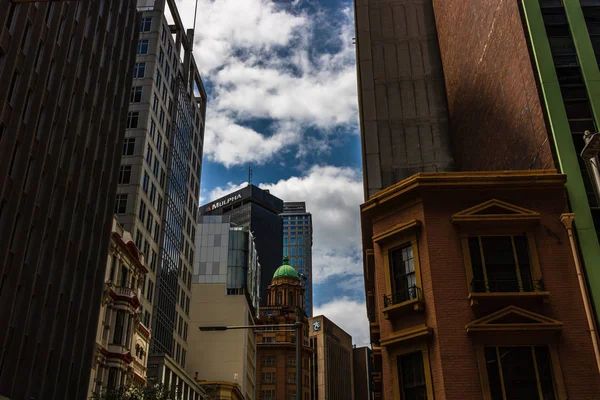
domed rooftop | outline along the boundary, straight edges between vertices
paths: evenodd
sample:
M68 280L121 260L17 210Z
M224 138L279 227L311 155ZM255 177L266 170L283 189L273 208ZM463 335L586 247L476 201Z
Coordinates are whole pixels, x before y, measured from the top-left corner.
M286 257L284 257L282 263L282 264L275 272L273 276L273 279L286 277L293 278L300 280L300 278L296 270L292 266L288 264L290 260Z

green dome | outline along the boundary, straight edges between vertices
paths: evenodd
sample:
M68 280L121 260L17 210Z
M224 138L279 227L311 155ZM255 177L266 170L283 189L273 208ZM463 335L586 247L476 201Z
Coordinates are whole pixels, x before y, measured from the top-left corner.
M288 264L289 260L286 256L285 258L284 256L282 265L276 270L273 276L273 279L279 278L286 277L294 278L300 280L300 278L297 272L293 267Z

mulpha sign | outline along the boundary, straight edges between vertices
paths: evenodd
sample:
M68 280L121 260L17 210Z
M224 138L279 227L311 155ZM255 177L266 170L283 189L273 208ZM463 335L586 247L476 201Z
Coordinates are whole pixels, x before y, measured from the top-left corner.
M238 200L242 198L242 194L237 194L223 200L215 202L211 204L206 207L205 212L209 212L216 209Z

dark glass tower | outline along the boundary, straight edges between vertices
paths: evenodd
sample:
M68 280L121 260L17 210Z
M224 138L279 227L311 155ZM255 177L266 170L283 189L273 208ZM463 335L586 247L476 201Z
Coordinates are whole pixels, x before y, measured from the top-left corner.
M232 223L244 226L248 226L255 237L256 246L261 266L261 279L260 288L261 304L265 304L267 300L267 288L276 269L280 266L283 252L283 223L280 215L283 211L283 201L268 192L253 185L248 186L201 207L200 215L230 215Z
M0 1L0 398L21 399L85 399L88 388L111 228L121 149L124 135L139 23L135 1L90 1L13 3L9 0Z

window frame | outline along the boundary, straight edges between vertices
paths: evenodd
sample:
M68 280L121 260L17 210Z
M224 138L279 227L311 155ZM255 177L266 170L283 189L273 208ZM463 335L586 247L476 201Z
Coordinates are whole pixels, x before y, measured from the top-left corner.
M402 391L400 384L400 379L398 367L398 358L404 356L417 352L421 352L422 356L427 396L428 399L434 400L433 383L431 371L431 366L429 354L429 347L426 339L421 339L409 344L410 343L403 342L401 347L397 346L387 349L390 355L392 371L392 390L394 399L404 399L401 395Z
M418 238L418 233L421 225L420 221L413 220L406 223L396 225L385 231L373 237L373 241L379 244L381 254L383 258L383 266L385 282L384 305L382 310L386 319L390 318L390 312L395 312L407 309L412 309L415 311L420 311L424 309L424 299L422 282ZM385 299L389 296L393 295L392 274L391 267L390 252L397 248L406 246L409 245L412 247L414 263L415 283L418 292L416 297L397 304L392 304L385 306Z
M547 297L550 293L545 290L524 291L512 292L491 291L477 292L473 291L472 284L474 276L470 251L469 246L469 238L475 237L506 236L513 238L516 236L525 236L526 240L529 260L529 265L532 282L541 281L543 277L539 261L534 233L531 229L523 228L522 226L512 227L501 227L472 229L466 229L460 233L466 279L468 296L471 306L477 305L479 301L486 299L501 298L526 297ZM521 284L521 278L519 273L516 271L519 283ZM512 239L513 247L513 256L515 255L514 239ZM485 264L482 269L485 271ZM480 247L481 254L484 255Z

